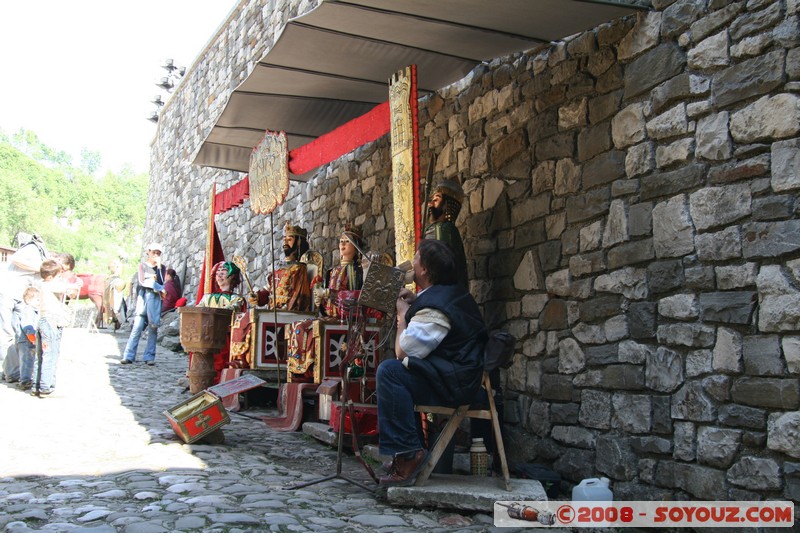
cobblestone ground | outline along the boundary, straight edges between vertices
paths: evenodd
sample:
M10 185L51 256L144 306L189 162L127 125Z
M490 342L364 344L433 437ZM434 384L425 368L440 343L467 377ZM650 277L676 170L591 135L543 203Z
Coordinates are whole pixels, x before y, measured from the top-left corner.
M261 421L235 414L224 430L226 439L223 445L186 445L175 435L162 412L190 397L179 380L186 374L187 356L159 348L155 366L119 364L119 355L127 339L127 331L101 330L97 332L77 328L64 331L56 392L45 398L36 398L5 383L0 386L3 426L0 436L0 529L7 531L122 531L127 533L177 531L492 531L492 516L484 514L461 514L443 510L391 507L371 493L340 479L291 490L290 486L335 473L336 451L300 433L275 433ZM368 474L350 455L344 461L344 474L367 482Z

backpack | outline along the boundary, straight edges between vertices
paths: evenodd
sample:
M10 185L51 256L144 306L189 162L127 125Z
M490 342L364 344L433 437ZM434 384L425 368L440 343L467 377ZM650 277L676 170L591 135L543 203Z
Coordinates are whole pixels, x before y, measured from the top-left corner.
M516 340L511 334L501 330L494 330L489 333L487 342L484 349L484 370L491 371L497 368L509 368L513 362L513 358Z

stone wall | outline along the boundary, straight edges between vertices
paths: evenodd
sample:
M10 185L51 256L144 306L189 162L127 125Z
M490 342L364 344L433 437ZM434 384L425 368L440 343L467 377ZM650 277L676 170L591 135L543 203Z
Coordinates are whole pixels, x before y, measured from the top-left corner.
M507 446L512 460L549 463L569 481L602 475L612 479L616 499L800 499L800 205L796 199L800 184L800 37L798 0L653 0L653 10L632 19L614 21L570 39L483 65L462 81L421 102L420 139L423 165L436 153L435 178L458 177L468 195L458 220L469 259L470 288L491 326L501 326L519 339L514 365L503 374ZM153 179L146 232L167 241L169 257L188 260L189 287L197 286L210 181L225 184L241 177L209 169L193 169L186 161L219 111L215 106L243 77L267 39L272 4L245 1L214 43L189 76L190 91L179 92L167 108L153 152ZM275 213L275 227L288 218L312 231L312 245L332 261L336 233L347 220L362 224L370 249L393 249L388 139L384 138L318 171L309 184L293 186L286 204ZM225 251L247 255L261 283L270 264L271 226L264 217L250 215L246 205L219 218Z

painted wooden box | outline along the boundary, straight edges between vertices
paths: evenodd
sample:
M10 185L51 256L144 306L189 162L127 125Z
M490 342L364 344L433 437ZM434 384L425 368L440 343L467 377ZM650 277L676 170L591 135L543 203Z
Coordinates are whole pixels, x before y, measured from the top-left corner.
M284 372L286 371L287 348L286 337L286 326L292 323L315 317L310 313L303 313L283 311L276 311L268 309L256 309L254 353L252 367L259 370L280 369Z
M164 413L176 434L187 443L194 443L230 422L230 418L222 402L222 398L261 386L265 381L252 374L247 374L233 380L224 382L197 393L190 398L172 407Z
M185 401L171 408L164 413L176 434L187 443L195 442L231 421L229 415L223 406L220 398L207 390L203 390Z

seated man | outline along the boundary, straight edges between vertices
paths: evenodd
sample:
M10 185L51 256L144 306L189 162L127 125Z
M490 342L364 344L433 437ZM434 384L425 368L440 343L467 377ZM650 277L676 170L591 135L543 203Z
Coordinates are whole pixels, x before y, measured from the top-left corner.
M379 445L381 454L394 456L393 462L388 474L379 479L381 485L408 485L414 482L427 457L417 430L414 406L418 404L456 406L471 403L479 391L483 369L483 351L487 336L485 325L476 302L463 286L458 284L454 253L444 242L433 240L421 240L413 261L414 279L419 290L418 295L402 288L397 303L397 331L395 343L396 359L384 361L377 370Z
M306 230L288 223L284 226L283 247L286 263L272 274L269 275L266 287L256 293L251 293L248 297L248 303L253 306L262 306L267 305L271 308L292 311L306 312L311 310L311 293L307 269L305 263L299 262L299 258L309 249ZM273 276L275 295L270 294L273 288Z

